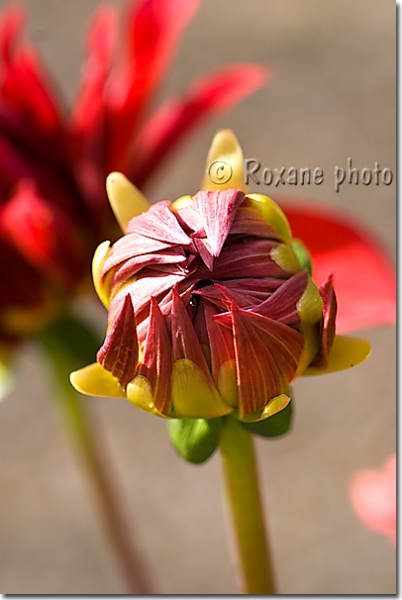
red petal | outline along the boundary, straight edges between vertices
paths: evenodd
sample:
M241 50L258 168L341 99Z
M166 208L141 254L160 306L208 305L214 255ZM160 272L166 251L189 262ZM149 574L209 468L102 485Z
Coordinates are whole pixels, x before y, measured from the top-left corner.
M240 207L237 211L233 224L230 230L230 234L255 236L256 237L273 239L279 242L283 242L283 238L253 209L245 207Z
M251 309L251 311L289 325L295 324L300 320L297 311L297 303L304 292L308 282L308 272L305 270L292 276L266 300L257 306Z
M134 311L131 299L127 293L120 311L114 320L105 339L104 343L97 354L97 361L101 364L103 368L111 372L118 380L124 390L127 385L134 377L136 372L138 361L138 343Z
M332 283L332 273L325 282L318 288L323 301L323 317L320 326L320 348L318 353L311 365L312 367L321 368L325 368L327 365L329 352L332 346L335 335L337 308L337 301Z
M356 329L395 322L396 312L396 299L395 272L390 260L370 234L331 211L311 205L303 208L284 205L284 209L289 220L294 237L301 238L313 255L313 276L315 281L324 281L330 272L334 273L338 303L337 326L338 334Z
M227 110L264 85L271 79L271 72L266 68L249 64L238 64L218 70L197 80L183 96L170 99L161 106L145 125L138 135L132 150L132 155L136 159L129 162L129 176L138 186L142 187L155 170L180 142L184 139L186 135L210 117Z
M250 278L263 277L288 278L290 274L279 267L270 257L270 251L278 244L272 241L263 240L254 242L242 243L224 248L220 256L215 259L212 273L206 267L202 266L197 270L197 277L201 279L218 279L252 277Z
M191 241L189 237L183 231L174 214L169 207L170 203L166 200L153 205L144 213L131 219L127 226L127 233L134 233L145 236L152 239L176 245L188 245Z
M28 184L21 184L15 196L2 206L0 210L0 228L4 237L8 239L28 262L41 270L50 278L61 285L71 285L85 270L86 249L73 222L60 208L48 202L36 194L35 190Z
M170 378L172 366L172 354L170 341L164 318L156 301L152 296L151 301L151 307L146 340L144 344L142 361L137 374L144 376L150 383L154 397L154 403L157 410L163 414L167 414L170 398Z
M211 192L206 190L199 191L195 196L203 227L215 257L219 256L235 217L237 209L244 198L244 194L239 190L229 189Z
M232 332L218 324L213 318L214 315L219 314L219 310L214 305L207 301L203 302L206 326L208 334L211 357L211 369L216 385L219 385L219 372L223 363L232 359L235 358L234 346L233 341L233 336Z
M144 256L155 252L159 252L172 247L174 244L167 242L162 242L158 240L154 240L134 233L125 235L116 242L112 247L110 253L105 262L102 268L101 274L103 276L112 268L127 260L131 259L135 257Z
M247 314L233 306L232 308L233 330L239 393L239 414L241 418L262 408L273 398L281 394L281 378L277 367L266 344L262 340Z
M128 153L133 137L152 94L162 82L165 73L173 57L183 30L199 6L199 0L141 0L131 3L125 16L126 29L123 34L124 54L125 62L120 62L118 71L110 82L107 99L109 111L110 125L114 133L109 148L109 160L107 170L119 170L128 173L129 179L133 179L127 169L130 164ZM135 158L140 159L142 150Z
M176 289L177 288L173 288L173 300L171 318L171 329L173 356L174 361L184 358L191 360L204 372L208 379L210 378L209 372L201 347L190 318L185 306Z
M182 263L186 261L186 257L183 251L177 247L176 251L172 250L161 251L150 254L138 256L129 259L116 268L110 283L111 293L113 294L116 289L131 277L144 268L152 265L173 264Z

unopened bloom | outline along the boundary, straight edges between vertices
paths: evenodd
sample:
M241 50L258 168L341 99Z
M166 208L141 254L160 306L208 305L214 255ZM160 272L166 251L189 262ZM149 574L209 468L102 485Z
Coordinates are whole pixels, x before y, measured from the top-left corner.
M113 173L108 180L109 196L125 235L112 245L106 242L97 249L93 264L94 283L100 297L108 309L108 329L105 341L97 355L97 362L71 375L72 383L79 391L94 395L126 396L134 405L157 415L179 419L210 419L230 414L243 421L252 422L264 420L286 407L290 400L290 384L299 375L320 373L351 367L366 359L371 345L363 340L335 335L336 298L331 275L317 287L295 253L291 229L284 213L273 200L260 194L248 194L242 180L243 162L241 149L230 130L217 133L207 160L207 174L200 191L172 202L164 201L148 207L145 199L121 174ZM208 176L210 164L220 159L230 165L233 175L227 184L212 183Z

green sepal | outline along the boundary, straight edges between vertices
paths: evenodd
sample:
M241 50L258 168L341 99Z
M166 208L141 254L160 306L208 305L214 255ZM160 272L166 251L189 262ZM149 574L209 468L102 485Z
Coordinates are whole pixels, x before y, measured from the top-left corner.
M221 426L222 424L222 417L210 419L170 419L167 424L170 441L177 452L183 459L189 462L199 464L205 462L213 453L218 445Z
M312 265L311 256L305 245L303 244L301 240L297 239L293 239L292 244L293 249L302 267L307 269L311 277L312 275Z
M291 426L292 418L292 400L285 408L272 416L264 420L258 422L250 423L241 422L241 424L255 434L265 437L277 437L286 433L287 433Z

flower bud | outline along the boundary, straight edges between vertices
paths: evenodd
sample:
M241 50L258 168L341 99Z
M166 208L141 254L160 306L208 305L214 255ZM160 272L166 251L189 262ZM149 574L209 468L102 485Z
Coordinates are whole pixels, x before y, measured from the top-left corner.
M184 196L174 202L162 201L148 207L142 195L122 177L115 174L108 179L108 191L113 199L113 207L125 229L125 235L111 246L105 242L95 253L93 268L95 287L108 310L108 329L105 341L97 355L98 365L72 374L71 381L78 390L97 394L109 372L108 394L113 388L139 408L163 417L191 420L188 425L172 426L172 435L179 453L199 456L198 439L209 429L202 421L230 415L248 424L262 421L284 409L290 403L290 383L308 369L313 373L347 367L362 361L368 355L369 345L361 340L335 337L336 299L331 276L319 289L311 279L306 251L294 241L286 216L273 200L261 194L247 194L244 190L227 187L201 190L193 196ZM241 151L232 138L224 147L225 156L235 156L235 166L240 164ZM340 344L343 354L332 356L332 347ZM213 146L213 158L219 155L219 142ZM129 212L128 206L136 197L138 201Z

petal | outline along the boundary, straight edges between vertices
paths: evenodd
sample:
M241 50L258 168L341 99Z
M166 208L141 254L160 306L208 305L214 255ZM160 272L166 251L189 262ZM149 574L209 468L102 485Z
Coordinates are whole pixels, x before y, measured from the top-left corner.
M186 245L191 242L190 238L183 231L174 214L170 209L170 203L167 201L162 201L151 206L145 214L133 218L128 224L126 229L127 233L135 233L153 239L177 245Z
M109 121L113 132L108 149L108 160L109 168L117 168L127 173L127 167L132 165L134 156L141 160L141 152L130 154L131 143L150 98L160 84L173 57L184 29L199 7L199 0L166 0L162 3L157 0L139 0L128 5L124 18L125 29L123 33L122 42L123 47L119 62L105 92ZM142 187L142 182L136 177L132 178Z
M249 206L257 212L283 239L287 244L291 244L292 240L292 230L285 214L275 201L268 197L262 194L247 194L245 200L244 205L245 207Z
M265 301L250 310L259 314L289 325L296 324L299 320L299 314L297 308L298 303L306 288L309 279L307 269L291 277Z
M0 213L0 227L3 234L25 259L29 263L43 272L46 276L59 286L70 286L84 273L87 252L84 242L73 220L58 206L41 197L30 183L21 182L14 196L1 206Z
M280 374L269 349L263 341L247 315L233 305L232 312L233 331L239 395L239 402L238 407L240 419L265 407L269 401L281 393L282 384Z
M97 362L79 370L75 371L70 374L70 382L77 391L83 394L91 396L100 396L122 398L126 398L126 396L117 380L110 372L106 370Z
M233 411L232 407L225 403L210 379L199 366L189 359L184 358L174 362L172 373L172 390L171 395L173 410L172 416L182 418L201 418L208 419L226 415Z
M307 376L324 374L346 369L356 366L364 361L369 355L371 351L371 344L367 340L346 336L342 336L336 335L328 357L328 365L324 368L319 368L309 367L301 374Z
M203 279L208 279L243 278L249 277L254 278L262 277L287 278L290 273L285 271L273 261L270 257L271 250L276 246L276 242L264 240L253 242L241 243L224 248L221 254L214 261L214 267L211 273L205 266L199 267L196 273L198 278Z
M136 372L138 361L138 342L133 304L130 295L126 294L125 298L120 311L114 320L108 332L104 343L97 354L97 361L101 364L103 368L111 372L118 380L124 390L127 385L133 378Z
M123 232L127 231L127 226L131 219L147 211L151 205L137 187L121 173L117 172L113 172L107 177L106 186L109 201L116 218Z
M108 309L110 304L109 295L108 285L106 285L103 277L101 277L101 271L110 247L110 241L103 241L97 248L94 254L92 262L92 274L95 290L99 298L106 308Z
M317 368L325 367L327 365L328 357L335 335L337 307L337 302L332 283L332 275L330 275L326 281L318 288L323 301L323 315L320 327L320 349L318 354L311 366Z
M281 242L284 240L277 231L266 222L257 211L251 208L241 206L237 211L230 231L230 235L239 234L271 239Z
M113 274L110 285L113 294L117 289L129 279L144 268L146 267L162 265L171 265L183 263L187 260L184 252L178 246L176 248L139 256L135 256L125 261L119 265L113 270Z
M336 213L313 205L302 208L284 204L294 235L303 241L313 256L313 276L316 281L323 281L329 272L334 272L338 302L337 331L342 333L355 329L395 322L396 303L395 298L395 272L390 260L381 248L380 244L366 231L345 219Z
M120 238L116 242L112 247L101 269L101 275L104 276L109 270L123 262L132 258L149 254L171 248L173 244L156 240L154 240L134 233L132 234L127 234Z
M209 118L229 109L268 82L272 76L267 68L249 64L237 64L217 70L195 81L182 96L171 98L164 103L143 127L133 147L131 156L138 157L138 160L127 163L134 168L129 174L141 187L147 182L152 173L184 139L186 135ZM230 166L231 178L225 183L218 185L207 174L200 188L213 190L234 187L245 191L243 157L241 149L233 133L229 130L223 130L215 136L207 161L207 168L216 161L223 161Z
M157 411L163 414L168 414L170 398L170 382L172 359L172 351L168 333L164 319L158 304L154 298L151 298L151 306L147 336L143 349L143 353L138 371L138 376L143 377L149 382L152 393L153 404ZM130 400L135 403L132 391L128 395ZM134 386L137 378L133 382Z
M195 196L202 223L204 229L214 256L218 257L220 254L235 217L237 209L244 199L244 194L239 190L230 189L226 190L218 190L213 192L204 190L199 191Z
M204 307L205 320L208 334L211 357L211 368L213 376L219 391L224 399L232 406L237 406L238 402L238 398L236 374L235 353L232 332L223 327L213 320L213 316L220 312L217 308L207 301L203 303Z
M201 185L201 189L212 190L235 188L247 192L247 187L245 183L243 151L233 131L229 129L222 129L216 133L211 144L206 161L205 174Z
M349 493L354 509L364 525L373 530L388 536L395 544L396 540L396 512L397 507L396 488L396 456L394 453L380 470L368 469L361 470L354 474L349 487Z

